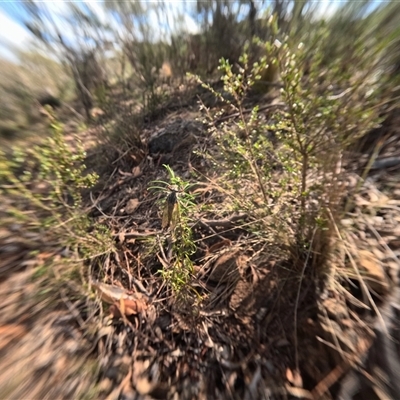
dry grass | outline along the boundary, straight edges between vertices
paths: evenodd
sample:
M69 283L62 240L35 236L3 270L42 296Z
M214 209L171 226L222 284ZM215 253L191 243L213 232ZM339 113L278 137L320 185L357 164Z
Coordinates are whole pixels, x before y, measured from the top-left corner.
M334 398L341 390L339 383L353 368L362 369L375 342L377 315L393 335L382 308L395 282L398 266L398 233L391 220L400 221L395 182L391 176L379 177L380 187L389 187L385 195L377 189L376 175L358 184L360 173L346 172L357 165L344 165L342 179L353 199L343 222L333 218L334 235L329 256L315 254L317 235L302 249L295 248L298 213L290 211L302 208L298 198L287 191L266 205L251 174L231 177L223 164L217 138L204 130L197 132L186 154L168 160L178 177L195 184L196 206L191 211L191 227L197 251L191 258L194 265L184 296L177 298L159 271L170 267L160 227L162 195L147 190L154 180L169 180L165 169L158 164L158 155L144 156L138 149L121 141L117 150L105 154L112 161L105 166L92 155L107 151L103 144L90 149L91 170L102 171L100 182L84 198L91 217L99 224L107 225L113 238L115 249L86 263L66 264L62 256L65 249L45 247L39 236L16 240L21 231L8 230L2 237L2 254L7 256L1 268L2 312L1 327L4 337L1 347L2 363L1 391L15 397L23 397L32 392L37 397L109 398L150 396L154 398L236 398L283 398L288 395L306 398ZM97 299L90 285L91 280L115 286L115 292L146 297L146 308L128 315L125 303L107 304ZM172 126L178 132L181 123L172 116L146 126L138 133L144 144L155 130ZM281 172L278 167L269 180L268 194L277 189ZM390 392L390 386L375 379L369 384ZM183 110L178 113L189 119L201 115ZM213 161L219 166L218 174L214 173ZM234 117L226 123L235 125Z

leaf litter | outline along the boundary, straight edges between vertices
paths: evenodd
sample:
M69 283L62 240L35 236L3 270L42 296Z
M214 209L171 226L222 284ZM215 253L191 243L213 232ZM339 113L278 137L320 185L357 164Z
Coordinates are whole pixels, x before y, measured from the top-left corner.
M390 365L397 365L386 349L397 350L384 332L384 324L394 339L399 339L395 304L400 300L397 280L400 250L397 228L400 216L396 201L400 200L400 187L391 171L375 168L363 185L351 211L351 224L346 224L347 240L343 238L343 251L336 260L335 273L349 284L344 285L334 279L330 288L319 296L311 276L301 282L300 297L296 299L299 284L285 252L258 242L246 229L245 214L238 218L234 212L217 215L199 214L194 230L199 251L195 256L198 263L207 256L213 257L206 268L199 267L191 278L190 286L203 295L200 303L195 295L177 300L159 276L160 262L149 249L151 239L160 229L160 212L154 205L157 198L146 190L151 180L165 179L165 173L152 162L141 162L140 168L132 166L133 157L119 159L118 171L134 171L92 193L96 206L92 210L92 216L108 224L118 242L118 250L92 268L91 285L97 292L96 298L53 303L33 297L37 287L31 280L34 263L45 263L55 249L45 248L38 237L19 241L11 230L1 235L0 291L2 308L0 320L2 367L0 386L2 394L22 398L28 394L40 398L76 398L78 393L92 393L95 398L223 399L282 398L288 397L317 399L350 398L362 385L365 396L393 393L392 380L379 378L378 368L389 378L393 375ZM176 172L186 177L188 168L204 169L205 161L197 155L188 153L188 164L173 163ZM216 187L212 195L223 204L227 195ZM193 149L203 141L202 133L197 131ZM355 273L346 254L354 258L359 273ZM33 258L30 252L32 248L41 248L40 254ZM294 328L294 311L297 307L297 333ZM95 377L87 366L90 361L96 371ZM172 121L173 128L179 130L179 121ZM101 313L104 302L110 313ZM77 323L75 312L80 315L81 323ZM135 240L127 240L128 235L133 235ZM297 334L297 349L293 338Z

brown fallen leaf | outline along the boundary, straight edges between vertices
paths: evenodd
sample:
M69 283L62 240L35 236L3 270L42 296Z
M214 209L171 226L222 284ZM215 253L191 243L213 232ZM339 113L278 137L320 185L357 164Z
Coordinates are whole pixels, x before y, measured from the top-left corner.
M119 242L122 243L125 241L125 232L119 232L118 235Z
M298 370L292 370L289 368L287 368L286 371L286 377L289 382L294 386L300 388L304 387L303 386L303 383L302 378Z
M130 157L138 164L142 163L143 160L145 156L145 154L142 150L136 149L136 150L135 154L130 154ZM140 165L137 166L140 167ZM134 173L133 170L132 173Z
M140 203L138 199L136 198L132 199L130 199L127 204L125 208L125 212L129 214L131 214L139 207Z
M114 285L105 284L97 281L93 281L92 284L96 289L99 294L101 299L107 303L111 304L110 311L113 317L120 318L126 316L135 315L147 309L147 302L144 296L138 293L129 293L124 289Z
M109 304L113 304L123 299L135 299L124 289L114 285L110 285L96 281L92 281L92 286L96 289L100 296L102 300Z
M220 249L231 245L232 243L229 239L226 239L222 240L209 247L208 252L211 253L215 252Z
M285 386L288 393L294 397L301 399L314 399L313 395L309 391L302 388L294 387L287 385Z
M26 327L22 325L18 325L10 324L8 325L4 325L0 327L0 338L1 336L0 345L0 349L2 349L6 348L9 344L11 342L15 340L21 339L27 332Z
M134 178L136 178L142 175L142 173L140 165L139 165L135 167L134 167L132 171L132 174Z
M132 174L128 172L125 172L120 169L118 169L118 173L123 176L130 176L128 177L132 176Z
M115 303L109 308L110 312L114 318L120 318L124 315L127 316L136 315L141 312L147 309L147 305L143 299L138 299L134 300L126 299L127 300L122 299L119 303Z

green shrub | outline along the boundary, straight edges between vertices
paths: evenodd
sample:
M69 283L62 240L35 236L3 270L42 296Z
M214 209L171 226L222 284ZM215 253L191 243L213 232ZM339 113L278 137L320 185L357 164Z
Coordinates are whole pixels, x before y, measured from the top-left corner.
M359 46L353 50L352 59L358 61L351 65L346 64L347 54L333 58L328 66L324 64L327 41L326 27L322 24L314 33L319 42L313 41L306 45L276 32L281 39L267 42L255 41L257 46L263 46L266 55L250 66L249 55L246 51L240 58L240 64L236 69L225 59L220 60L220 69L224 86L222 95L203 82L203 85L227 105L227 109L239 116L239 121L223 124L212 130L222 153L215 156L219 165L225 160L226 185L235 189L237 202L249 211L256 204L260 204L259 197L261 192L263 201L263 211L257 211L258 215L269 215L267 231L275 230L272 235L279 245L284 235L288 239L296 258L304 259L304 251L312 246L313 265L323 266L332 249L333 227L340 219L344 211L341 207L345 192L343 188L344 166L351 146L380 122L379 107L382 97L378 76L379 66L379 51L364 51ZM245 107L246 99L269 65L278 65L279 73L281 107L275 107L266 121L259 113L260 106L256 105L250 111Z
M187 294L190 290L189 284L193 273L193 264L190 257L196 252L196 246L193 240L192 231L189 224L191 220L191 215L195 206L193 202L194 196L187 191L191 185L177 176L169 166L165 166L169 174L170 182L158 181L154 181L151 189L158 190L165 194L163 209L162 227L166 230L166 244L167 242L166 258L163 262L162 276L171 287L174 293L178 295Z
M53 119L50 129L52 134L39 145L31 149L15 149L13 156L9 158L4 153L0 154L0 169L1 195L13 199L12 205L5 211L11 216L26 224L26 228L41 233L43 242L52 243L57 246L68 246L79 252L85 258L109 251L112 247L112 240L106 228L90 220L83 206L81 191L94 185L97 179L96 174L85 174L85 153L77 137L75 150L71 149L64 139L61 125Z

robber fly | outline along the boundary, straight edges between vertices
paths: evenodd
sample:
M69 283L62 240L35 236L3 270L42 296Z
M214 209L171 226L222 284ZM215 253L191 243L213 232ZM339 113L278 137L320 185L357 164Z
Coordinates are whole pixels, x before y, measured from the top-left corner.
M179 219L179 206L178 195L181 191L178 190L176 186L169 186L170 193L168 195L165 204L163 212L162 221L162 229L166 229L170 227L174 229Z

